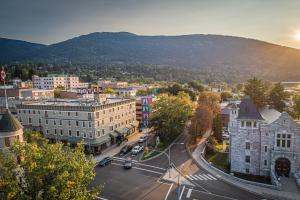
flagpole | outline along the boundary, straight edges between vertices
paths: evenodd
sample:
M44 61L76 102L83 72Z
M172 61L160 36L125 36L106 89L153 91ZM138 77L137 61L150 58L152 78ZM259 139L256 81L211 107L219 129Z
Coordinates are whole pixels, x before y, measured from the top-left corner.
M4 79L4 89L5 95L6 107L7 111L8 109L8 101L7 97L6 84Z

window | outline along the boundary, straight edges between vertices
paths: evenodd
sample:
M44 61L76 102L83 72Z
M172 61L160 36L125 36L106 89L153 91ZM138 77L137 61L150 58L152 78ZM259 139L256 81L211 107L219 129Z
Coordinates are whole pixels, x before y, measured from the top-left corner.
M88 134L90 135L90 138L94 138L93 137L92 133Z
M291 148L291 136L290 134L286 134L282 133L284 134L277 134L276 142L276 146L280 148Z
M28 123L31 124L32 123L32 119L30 118L28 118Z
M99 138L101 134L100 131L97 131L97 135Z
M92 117L91 113L88 113L88 119L91 119Z
M60 127L62 124L62 120L60 120L60 125L59 123Z
M43 123L42 122L41 118L39 118L39 124Z
M245 126L245 122L243 121L241 121L241 127L244 127Z
M75 115L78 116L78 112L76 112Z
M245 171L247 173L249 173L250 170L248 169L250 168L246 168Z
M264 152L267 152L268 151L268 147L266 146L264 146Z
M84 132L83 137L86 138L86 133L85 134Z
M246 163L250 163L250 156L245 156L245 161Z
M84 128L85 126L85 122L83 120L82 125Z
M92 127L92 123L90 121L89 123L89 127Z
M247 128L251 127L251 124L253 124L249 121L246 122L246 127L249 127Z
M77 120L76 122L76 126L79 126L79 122Z
M250 150L250 142L246 142L246 149Z
M8 147L10 146L10 141L8 137L6 137L5 140L5 146Z
M106 134L105 133L105 130L103 128L102 130L102 135Z
M54 134L56 135L57 134L57 130L55 128L54 130Z
M71 121L68 121L68 125L71 126Z
M47 130L46 128L46 134L50 133L49 132L48 128Z
M267 166L267 160L264 160L264 165Z
M48 120L46 118L46 123L48 126Z
M70 112L66 113L69 115L67 116L70 116Z
M72 134L71 130L68 131L70 137Z
M76 134L77 137L81 136L80 135L79 131L77 131Z
M63 130L61 130L60 133L61 137L63 134Z
M56 120L53 120L53 125L56 125Z
M257 122L253 122L253 127L256 128L257 128Z

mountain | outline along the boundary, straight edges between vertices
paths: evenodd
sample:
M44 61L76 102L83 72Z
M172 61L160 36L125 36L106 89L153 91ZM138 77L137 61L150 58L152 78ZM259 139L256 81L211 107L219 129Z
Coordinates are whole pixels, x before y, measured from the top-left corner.
M0 62L16 61L31 62L61 63L84 64L109 64L113 63L124 64L145 64L165 66L172 66L187 69L197 69L214 72L217 75L230 74L228 75L238 74L241 76L256 76L272 80L299 80L300 74L300 50L268 43L261 41L239 37L215 35L204 35L198 34L192 35L170 36L142 36L124 32L113 33L109 32L96 32L71 39L58 43L46 46L18 41L10 41L0 43ZM5 49L10 51L3 51L2 43L4 43Z
M25 59L31 54L46 46L46 45L39 44L27 42L19 40L15 40L3 38L0 38L0 62L4 63L14 61Z

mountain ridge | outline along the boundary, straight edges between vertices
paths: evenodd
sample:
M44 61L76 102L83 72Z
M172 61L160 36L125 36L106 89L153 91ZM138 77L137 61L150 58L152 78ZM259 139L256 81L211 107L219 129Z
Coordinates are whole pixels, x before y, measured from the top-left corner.
M249 38L230 36L207 34L196 34L172 36L159 35L155 36L149 36L139 35L128 32L96 32L83 35L50 45L45 45L25 42L23 50L19 40L14 45L11 39L4 46L10 51L2 52L2 44L0 38L0 62L31 62L61 64L64 63L96 65L94 64L109 64L113 63L124 64L147 65L172 66L187 69L193 69L208 70L220 73L231 70L232 71L247 76L251 75L272 80L293 80L300 75L300 50L295 48L278 45L267 42ZM13 52L15 47L16 54Z

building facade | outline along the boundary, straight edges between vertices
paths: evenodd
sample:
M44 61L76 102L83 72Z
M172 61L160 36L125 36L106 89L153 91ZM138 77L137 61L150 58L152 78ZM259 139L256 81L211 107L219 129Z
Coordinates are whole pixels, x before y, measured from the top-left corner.
M83 140L86 147L90 149L93 152L98 152L104 149L112 143L116 143L120 136L124 137L135 132L137 126L135 109L135 100L125 99L104 99L101 97L97 101L93 100L91 101L69 100L48 101L28 102L17 105L17 115L24 127L34 130L42 132L46 138L53 142L59 140L67 143L76 144Z
M82 88L88 87L88 83L80 83L79 81L79 77L75 76L57 76L41 77L34 75L32 78L32 80L33 88L46 89L52 89L58 87L58 86L62 86L67 89Z
M271 108L267 107L260 109L256 107L250 97L245 96L240 105L231 107L229 124L228 128L230 135L230 154L231 172L245 173L250 174L264 176L270 176L274 181L279 176L286 176L288 177L296 173L300 173L300 126L285 112L281 113Z
M141 96L143 97L138 97L136 100L136 118L138 122L139 120L139 125L141 128L145 128L148 127L151 114L152 113L154 112L154 107L153 103L157 100L157 97L153 96Z

